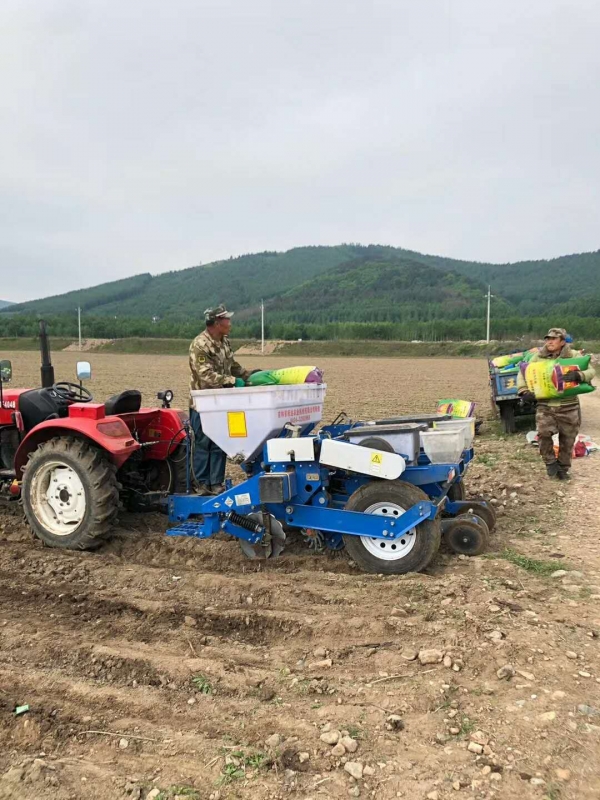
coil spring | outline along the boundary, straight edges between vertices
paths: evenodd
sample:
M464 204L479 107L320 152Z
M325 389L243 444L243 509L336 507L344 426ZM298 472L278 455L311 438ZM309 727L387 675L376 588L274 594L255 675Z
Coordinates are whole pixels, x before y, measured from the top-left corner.
M262 532L263 528L260 524L244 515L241 515L231 510L226 516L226 519L232 523L249 531L257 534Z

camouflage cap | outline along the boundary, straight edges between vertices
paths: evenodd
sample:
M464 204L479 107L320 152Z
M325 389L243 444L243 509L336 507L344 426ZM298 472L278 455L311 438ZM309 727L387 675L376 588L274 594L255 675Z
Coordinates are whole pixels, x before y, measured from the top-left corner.
M224 304L221 304L213 308L209 308L204 311L204 316L206 321L215 320L221 318L231 318L235 312L228 312Z
M561 338L566 340L567 336L566 330L562 328L551 328L545 336L544 339L555 338Z

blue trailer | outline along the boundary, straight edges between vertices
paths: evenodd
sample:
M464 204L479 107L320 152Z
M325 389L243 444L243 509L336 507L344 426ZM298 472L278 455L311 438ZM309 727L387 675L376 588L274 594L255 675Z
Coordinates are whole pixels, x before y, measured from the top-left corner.
M494 509L483 500L465 500L463 479L473 457L472 435L433 430L438 415L421 422L394 421L361 423L346 419L315 429L321 418L326 385L296 385L193 392L204 432L241 466L247 478L237 486L228 481L224 492L212 498L191 493L171 495L168 500L169 520L175 524L167 533L206 539L223 531L236 537L248 558L278 557L290 532L299 532L314 549L346 549L356 564L367 572L397 574L422 570L429 564L439 548L442 535L453 551L473 555L483 552L495 523ZM427 443L446 448L453 458L435 464L420 446L421 433L428 433Z
M501 424L505 433L512 434L516 432L516 418L523 416L530 416L535 414L535 403L525 403L519 398L517 388L517 380L520 368L516 366L496 368L490 359L488 363L492 407L495 415L500 417Z

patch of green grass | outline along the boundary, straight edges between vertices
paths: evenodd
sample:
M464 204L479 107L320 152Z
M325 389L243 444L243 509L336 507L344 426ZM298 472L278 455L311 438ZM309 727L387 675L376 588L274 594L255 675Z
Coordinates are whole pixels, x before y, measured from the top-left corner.
M233 762L224 765L220 776L217 782L220 786L229 784L237 780L241 780L246 778L247 769L258 770L268 768L272 763L272 759L266 754L260 751L250 753L246 753L242 750L238 750L228 753Z
M211 695L213 692L213 688L210 682L206 676L199 674L191 679L192 683L198 692L205 695Z
M177 796L183 796L192 800L200 800L200 793L192 787L176 785L173 785L165 790L161 791L155 800L170 800Z
M529 449L524 448L516 450L513 454L513 460L529 463L539 462L540 460L539 452L535 448L530 446Z
M560 800L561 796L561 787L556 784L552 783L547 785L545 794L542 800Z
M300 679L295 685L294 689L295 688L298 693L302 695L306 695L309 693L309 689L311 681L308 677L304 679Z
M501 558L514 564L531 573L543 576L547 576L560 569L567 569L566 566L555 561L547 561L531 558L517 552L509 548L507 548L499 553L489 554L489 557L496 558Z
M467 717L463 717L460 723L459 728L459 737L464 738L470 735L476 728L476 724L471 720Z
M246 774L244 769L236 764L231 763L224 765L221 775L216 784L220 786L226 785L236 780L244 779Z
M340 726L344 729L347 730L350 737L357 740L361 740L365 738L366 735L364 730L354 724L349 724L344 726Z
M254 769L259 769L267 765L270 760L266 753L258 752L245 757L244 760L245 765L250 767Z

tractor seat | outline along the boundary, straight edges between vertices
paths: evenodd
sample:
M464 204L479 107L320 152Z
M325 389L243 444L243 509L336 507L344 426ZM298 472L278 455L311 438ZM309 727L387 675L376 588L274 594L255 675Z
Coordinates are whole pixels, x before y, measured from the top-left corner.
M42 388L27 391L22 393L19 398L19 410L21 414L25 431L29 432L35 427L45 421L67 416L69 403L56 396L51 388Z
M106 415L117 415L129 413L134 413L140 410L142 396L140 391L136 390L125 390L120 393L109 398L105 403L105 409Z

